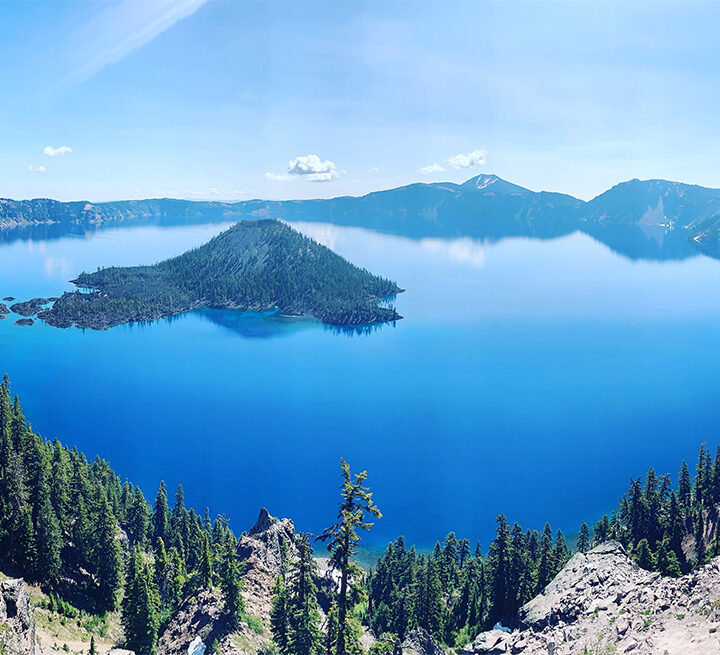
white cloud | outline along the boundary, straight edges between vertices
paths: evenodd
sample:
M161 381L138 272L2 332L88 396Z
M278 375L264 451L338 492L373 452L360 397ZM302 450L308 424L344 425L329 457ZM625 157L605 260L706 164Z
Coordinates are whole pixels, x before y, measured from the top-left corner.
M47 172L45 166L37 166L37 167L31 164L29 165L28 166L28 170L32 172L43 173Z
M50 146L46 146L42 149L44 154L50 157L62 156L68 153L72 153L74 151L68 146L63 145L57 148Z
M478 149L466 154L457 154L450 157L445 162L451 167L457 169L465 169L473 166L485 164L487 155L486 150Z
M288 181L292 179L292 176L285 174L277 174L270 172L265 172L265 178L274 181Z
M337 178L340 175L335 166L334 162L328 160L322 161L317 155L309 154L310 155L297 157L289 162L287 171L289 175L298 176L302 176L311 181L316 181L321 182L330 181Z
M310 154L305 156L300 156L288 162L287 173L283 174L278 174L270 172L265 173L265 177L270 180L277 181L288 181L295 178L299 178L314 182L328 182L338 178L340 174L346 171L338 171L334 162L327 160L321 160L316 154Z
M386 172L387 170L386 168L373 166L367 171L372 174Z
M441 165L437 163L433 163L433 164L419 168L417 172L423 175L425 175L439 172L443 172L445 169Z

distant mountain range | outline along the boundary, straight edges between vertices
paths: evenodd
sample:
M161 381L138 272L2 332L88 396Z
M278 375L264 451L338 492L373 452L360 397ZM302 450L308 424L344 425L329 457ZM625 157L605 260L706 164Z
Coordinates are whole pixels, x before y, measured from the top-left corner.
M346 226L354 226L414 238L438 237L447 238L467 237L495 240L515 236L549 239L581 230L630 258L681 259L702 253L720 257L720 190L662 180L633 180L619 184L588 202L560 193L534 192L493 175L478 175L461 184L448 183L414 184L355 197L339 197L330 199L281 201L253 200L231 203L167 199L156 199L102 203L66 202L44 199L20 201L0 199L0 230L43 227L49 232L67 231L68 226L90 228L102 225L141 224L145 223L180 224L262 218L275 218L291 221L326 222Z

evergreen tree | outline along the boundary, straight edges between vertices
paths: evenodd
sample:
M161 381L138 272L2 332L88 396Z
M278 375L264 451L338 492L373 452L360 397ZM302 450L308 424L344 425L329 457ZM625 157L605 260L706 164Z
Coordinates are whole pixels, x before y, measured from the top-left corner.
M706 548L704 535L705 529L704 518L702 509L700 509L697 514L694 533L696 562L697 566L702 566L706 560Z
M154 542L160 537L165 544L168 542L169 518L169 509L167 501L167 494L164 481L161 481L155 501L154 508L153 525L154 529L153 536Z
M320 617L316 596L317 591L314 581L316 573L316 567L313 557L312 551L306 538L301 536L298 541L298 558L291 575L292 584L289 601L289 613L288 652L292 655L321 655L323 648L322 634L319 627Z
M590 534L588 525L584 521L581 525L580 530L578 535L577 546L577 550L582 553L586 553L590 548Z
M635 558L637 563L640 567L651 571L655 569L655 560L646 538L642 538L637 545L635 549Z
M89 645L88 655L97 655L97 652L95 644L94 635L91 635L90 646Z
M39 496L38 501L39 507L37 515L36 537L37 551L37 571L39 580L46 583L53 583L60 573L62 540L58 521L51 503L49 489L47 483L43 482L38 492Z
M546 522L541 538L540 557L538 567L536 593L540 593L554 577L555 565L555 557L553 552L552 531L550 525Z
M212 557L210 549L209 538L207 534L204 534L203 539L203 548L198 570L201 584L204 588L210 588L212 585L213 572L212 563Z
M118 527L106 495L104 488L98 486L99 506L92 556L97 584L97 601L98 607L101 611L114 609L117 601L117 595L122 582L122 554L118 538Z
M133 548L126 578L125 591L122 607L122 622L128 648L134 651L139 655L154 655L156 651L157 637L159 626L159 617L160 599L149 567L144 561L140 550L137 546Z
M358 565L351 560L356 553L356 547L360 540L358 530L369 530L374 524L366 520L366 514L379 519L382 515L372 499L372 494L364 484L368 474L364 471L353 476L347 463L341 458L341 499L339 507L338 522L326 529L318 539L328 541L331 566L340 573L340 587L337 600L338 616L337 638L335 647L337 655L345 655L348 638L348 623L347 619L350 585L354 578L359 578L360 572Z
M493 624L507 616L506 611L508 607L509 590L510 552L510 533L507 520L503 513L496 518L496 537L491 544L488 555L490 567L490 581L491 589L489 622Z
M274 642L278 649L281 655L285 655L289 652L289 634L290 614L288 592L284 582L282 576L277 576L274 582L272 592L272 599L270 615L270 624Z
M244 600L242 596L242 586L240 567L233 548L231 542L227 543L225 548L221 571L220 585L223 592L225 610L229 617L230 625L235 628L239 626L242 617L244 613Z
M679 577L682 573L679 561L676 555L670 547L667 538L659 543L657 552L655 557L657 569L663 576Z
M683 460L681 467L678 484L678 499L682 510L686 515L690 512L692 494L691 489L691 483L689 471L687 464Z

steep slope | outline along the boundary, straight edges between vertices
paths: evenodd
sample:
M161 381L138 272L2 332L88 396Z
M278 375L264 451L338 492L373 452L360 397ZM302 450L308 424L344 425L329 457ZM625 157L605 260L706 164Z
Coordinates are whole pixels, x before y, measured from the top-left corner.
M124 268L107 268L91 274L83 273L74 282L78 287L94 290L90 293L66 293L49 309L38 314L47 323L60 327L76 326L103 329L126 322L154 320L202 307L279 312L297 315L307 315L333 325L360 325L400 319L394 309L379 306L377 302L402 291L394 283L373 275L351 264L336 254L277 220L244 221L219 235L205 245L155 265Z
M522 653L528 655L574 655L584 653L620 653L631 652L636 655L707 655L720 652L720 557L698 571L678 579L668 578L641 569L629 559L620 543L607 542L585 554L577 553L540 595L521 608L519 616L520 628L512 633L497 630L481 633L474 642L463 649L463 655L493 655L503 653Z
M720 189L715 189L663 180L643 180L634 179L615 186L587 203L582 212L583 218L589 222L624 224L646 226L659 226L693 230L708 218L720 213Z

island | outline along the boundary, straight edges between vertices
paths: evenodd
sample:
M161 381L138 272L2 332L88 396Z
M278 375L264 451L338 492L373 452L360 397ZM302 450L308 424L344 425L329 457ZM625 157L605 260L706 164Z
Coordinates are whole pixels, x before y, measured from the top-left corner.
M37 316L52 326L106 329L124 323L156 320L201 308L265 311L276 311L287 315L311 317L333 326L355 326L394 321L402 318L393 307L382 306L382 302L403 291L395 283L355 266L332 251L276 219L241 221L202 246L154 265L129 267L111 267L79 275L73 282L80 290L65 293Z

